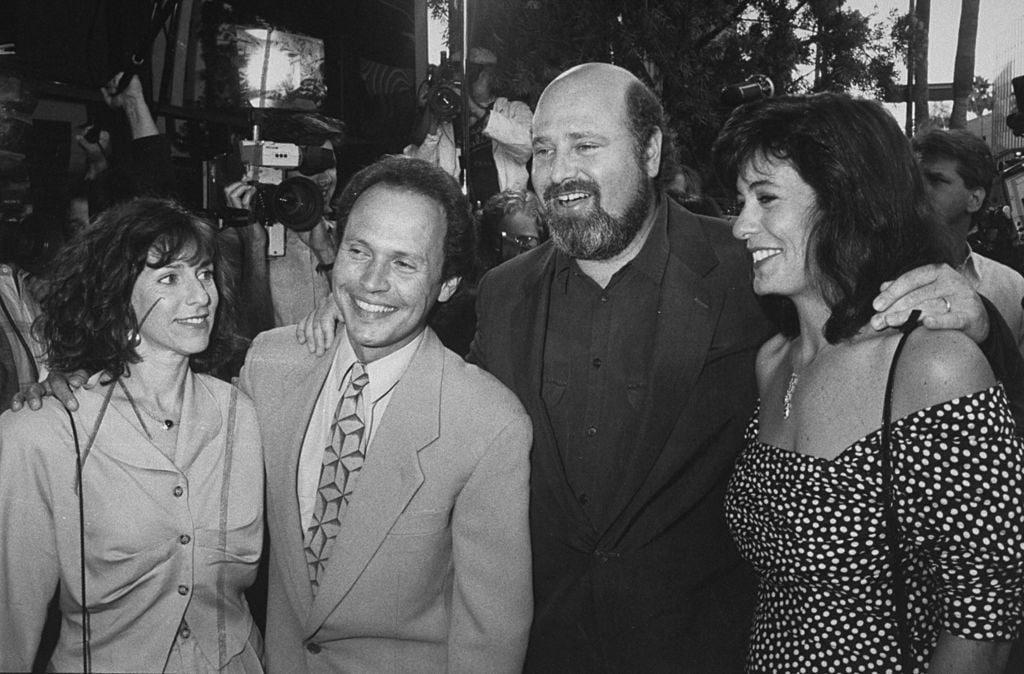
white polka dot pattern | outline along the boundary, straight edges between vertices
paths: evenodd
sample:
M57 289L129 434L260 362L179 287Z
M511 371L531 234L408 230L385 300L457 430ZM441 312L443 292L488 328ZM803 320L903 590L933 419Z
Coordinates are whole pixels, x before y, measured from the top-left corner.
M746 431L746 447L738 462L726 497L726 513L734 539L761 579L748 656L749 672L885 672L898 670L890 568L881 504L880 429L853 444L831 461L759 443L756 412ZM914 654L922 672L942 629L969 640L1003 640L1017 638L1024 620L1024 504L1024 449L1017 438L1001 385L914 413L893 425L893 452L896 498Z

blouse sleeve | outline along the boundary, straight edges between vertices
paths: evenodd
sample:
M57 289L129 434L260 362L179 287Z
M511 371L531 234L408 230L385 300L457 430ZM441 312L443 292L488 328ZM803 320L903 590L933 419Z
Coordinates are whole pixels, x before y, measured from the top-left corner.
M4 538L0 550L0 671L27 671L31 668L44 625L48 603L58 583L58 565L51 493L54 477L64 476L67 471L59 470L60 476L53 476L46 458L47 445L54 442L55 433L46 430L60 424L47 411L7 413L0 419L0 528ZM72 451L66 458L71 464L70 477L74 474L74 455ZM69 478L63 486L70 490L74 487Z
M899 447L896 453L896 480L900 493L898 507L905 559L921 560L923 568L909 568L906 573L923 573L936 592L938 620L945 630L958 637L979 640L1011 640L1018 637L1024 615L1024 507L1022 501L1024 454L1001 385L935 406L928 415L917 415L893 435Z

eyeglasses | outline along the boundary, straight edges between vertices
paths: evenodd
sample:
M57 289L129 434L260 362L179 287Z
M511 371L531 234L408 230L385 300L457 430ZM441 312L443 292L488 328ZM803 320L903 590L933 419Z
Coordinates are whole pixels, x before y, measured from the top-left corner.
M516 246L521 250L529 250L534 248L539 245L540 241L539 237L532 235L513 235L507 232L501 231L501 237L502 239Z

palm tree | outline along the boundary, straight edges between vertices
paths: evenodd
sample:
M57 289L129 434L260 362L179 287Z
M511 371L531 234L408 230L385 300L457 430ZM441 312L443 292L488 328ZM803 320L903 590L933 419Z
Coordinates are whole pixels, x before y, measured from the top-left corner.
M919 129L927 123L930 116L928 82L928 49L931 0L918 0L912 10L913 18L912 46L911 53L913 57L913 89L910 93L915 114L915 129Z
M950 128L966 128L966 113L969 105L968 101L973 89L975 56L980 0L962 0L957 47L954 64L953 81L953 106L950 118Z

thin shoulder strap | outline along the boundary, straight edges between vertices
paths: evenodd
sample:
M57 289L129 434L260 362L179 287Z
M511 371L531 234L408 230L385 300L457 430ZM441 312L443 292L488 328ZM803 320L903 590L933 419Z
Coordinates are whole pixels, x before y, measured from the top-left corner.
M894 381L898 361L909 335L919 324L920 310L914 310L906 323L900 328L902 335L893 356L888 375L885 391L882 424L882 445L881 449L883 505L886 534L889 547L889 555L893 578L894 613L897 630L897 641L900 651L900 658L903 672L913 672L913 659L908 620L908 604L905 578L903 574L899 544L900 540L894 493L891 426L891 412Z

